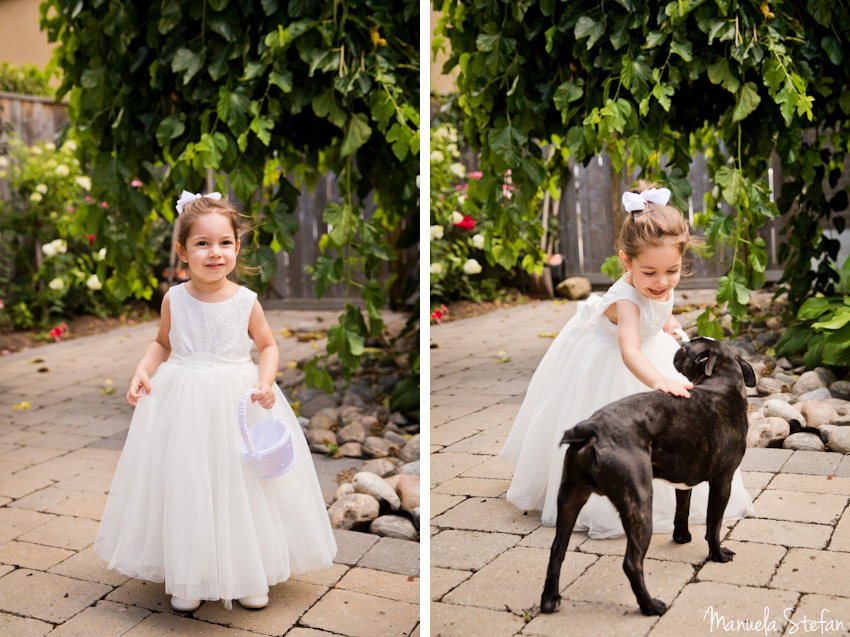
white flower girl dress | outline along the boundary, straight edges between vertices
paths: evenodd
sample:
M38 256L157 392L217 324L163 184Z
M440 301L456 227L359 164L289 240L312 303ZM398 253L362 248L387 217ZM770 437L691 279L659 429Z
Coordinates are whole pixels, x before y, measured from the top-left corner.
M657 370L668 378L687 381L673 366L673 357L679 346L673 337L662 330L673 309L673 290L666 302L656 302L640 294L630 283L628 272L602 296L592 295L578 306L576 315L564 326L537 368L500 457L517 467L506 498L522 510L542 510L542 524L554 527L557 516L557 496L567 445L559 445L563 433L609 403L629 395L650 390L629 371L622 359L617 338L617 326L602 314L611 304L623 299L633 301L640 309L639 336L642 351ZM592 494L578 516L575 531L586 531L594 539L611 538L624 533L618 513L608 497ZM653 480L653 533L672 533L675 510L675 489L667 483ZM753 514L752 500L742 483L740 472L736 471L724 519L739 519ZM693 524L705 524L708 490L707 482L693 487L689 520Z

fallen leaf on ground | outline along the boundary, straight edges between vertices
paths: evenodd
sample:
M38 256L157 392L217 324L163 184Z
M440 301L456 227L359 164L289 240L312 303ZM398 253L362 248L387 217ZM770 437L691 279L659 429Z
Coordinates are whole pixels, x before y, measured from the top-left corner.
M545 338L553 338L557 337L558 333L559 332L546 333L542 332L537 334L538 337Z
M34 364L43 363L45 359L41 358L35 358L28 361L30 364Z
M28 401L23 401L13 406L13 409L18 410L23 410L31 408L31 403Z

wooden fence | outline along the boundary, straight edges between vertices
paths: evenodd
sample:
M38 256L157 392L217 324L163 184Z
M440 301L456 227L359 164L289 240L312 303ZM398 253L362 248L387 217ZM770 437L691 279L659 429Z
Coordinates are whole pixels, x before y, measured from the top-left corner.
M329 286L321 300L315 298L316 285L307 269L316 262L319 253L318 240L327 230L327 226L322 220L322 213L327 203L340 200L333 175L320 177L314 191L310 192L303 187L296 211L300 226L295 238L295 246L291 254L279 253L277 269L266 297L272 307L339 307L346 296L346 288L340 284ZM68 122L67 104L55 102L48 98L0 92L0 121L11 126L14 131L29 146L40 140L53 141L62 126ZM391 265L401 274L415 268L419 250L409 249L399 255L399 259ZM370 217L375 208L372 197L368 196L365 203L365 214ZM8 184L4 180L0 184L0 199L8 198ZM392 270L388 264L382 270L380 276L384 277ZM357 292L353 289L352 294L357 297Z

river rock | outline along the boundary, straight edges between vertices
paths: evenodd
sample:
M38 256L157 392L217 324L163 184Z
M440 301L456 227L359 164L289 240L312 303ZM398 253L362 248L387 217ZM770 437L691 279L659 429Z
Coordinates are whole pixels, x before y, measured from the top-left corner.
M821 402L828 405L834 409L839 416L850 415L850 401L840 399L836 398L831 398Z
M556 292L559 296L565 297L569 299L576 300L585 298L590 295L592 289L590 281L586 278L582 277L569 277L557 285Z
M757 422L762 420L765 418L765 414L763 413L763 409L757 409L756 411L748 413L747 418L748 416L748 425L751 426Z
M345 426L337 432L337 437L341 443L346 443L351 442L362 443L366 440L366 436L361 426L356 422Z
M366 407L366 402L360 395L349 392L346 392L343 396L340 404L343 406L355 406Z
M769 377L763 377L758 380L756 389L760 395L769 395L783 392L787 387L781 382Z
M421 508L417 507L410 512L414 526L419 530L420 528L420 509Z
M820 374L814 371L807 371L800 376L791 388L792 393L798 396L808 393L820 388L825 388L829 385L824 380Z
M837 381L837 377L832 371L825 367L816 367L813 371L819 374L824 381L825 382L825 386L829 387L833 383Z
M399 454L400 459L404 462L412 462L420 459L420 434L416 434L406 443Z
M837 426L844 427L850 426L850 415L839 415L833 422L832 424Z
M792 369L795 365L786 357L780 357L776 362L777 367L787 371Z
M336 435L331 431L323 429L312 429L307 431L305 436L308 442L310 450L315 453L330 453L329 445L337 445Z
M367 433L367 436L371 432L375 432L379 430L381 424L379 420L376 416L368 415L364 415L360 420L361 425Z
M354 475L352 484L356 493L364 493L370 495L380 502L382 500L387 502L392 510L398 510L401 505L400 498L394 489L382 478L370 472L360 472Z
M335 413L332 410L326 409L314 414L310 419L309 429L322 429L329 430L337 425L337 418Z
M297 368L293 369L285 368L280 373L280 377L276 380L280 386L284 388L290 388L295 387L303 383L305 379L305 374L303 370Z
M368 436L362 444L363 452L367 457L374 458L385 457L398 452L398 446L377 436Z
M403 474L414 475L420 478L420 459L412 462L406 463L399 467L399 472Z
M838 426L830 424L831 425L823 425L818 428L819 433L823 442L828 444L828 439L829 433L839 428Z
M385 478L385 482L392 487L399 496L401 503L401 509L409 512L420 506L420 500L421 486L419 476L404 474L399 474Z
M412 522L405 517L394 515L385 515L379 517L372 521L369 527L369 532L380 536L405 540L416 540L418 535L416 528Z
M822 401L830 399L831 395L828 388L822 387L798 396L797 400L801 403L809 401Z
M764 407L764 417L776 417L784 419L788 423L795 422L802 427L806 427L806 418L802 413L784 401L772 399L766 401Z
M361 444L356 442L348 442L339 446L338 453L346 457L360 458L364 456Z
M389 425L388 428L382 433L382 437L386 440L403 448L408 442L408 438L394 430L389 430Z
M790 426L788 422L782 418L774 417L769 417L759 421L748 428L747 437L747 447L756 447L760 448L773 447L777 447L781 445L783 440L790 435Z
M362 467L362 471L370 472L383 478L397 474L399 471L398 467L392 462L384 457L367 461Z
M828 444L831 451L842 453L850 453L850 428L846 427L837 427L828 434Z
M844 380L839 380L830 384L829 387L831 394L836 398L844 400L850 400L850 381Z
M779 371L775 371L771 377L777 380L790 387L796 381L795 377L789 374Z
M818 434L800 432L791 435L786 438L782 444L782 448L792 450L819 451L825 451L825 445Z
M389 415L388 421L400 426L404 426L408 424L409 420L405 415L400 412L394 412Z
M807 401L802 404L801 412L810 426L814 427L818 427L831 424L838 416L835 410L830 406L818 401Z
M364 413L363 409L361 407L351 406L344 406L339 411L339 421L344 426L360 420Z
M337 489L332 500L336 501L344 497L349 495L353 495L355 492L353 484L349 483L342 483Z
M366 528L370 522L378 517L380 508L377 500L368 494L356 493L342 497L331 505L328 510L331 526L336 529L355 530Z
M773 400L780 400L787 403L792 404L797 401L797 397L793 394L789 392L780 392L778 393L772 394L768 397Z

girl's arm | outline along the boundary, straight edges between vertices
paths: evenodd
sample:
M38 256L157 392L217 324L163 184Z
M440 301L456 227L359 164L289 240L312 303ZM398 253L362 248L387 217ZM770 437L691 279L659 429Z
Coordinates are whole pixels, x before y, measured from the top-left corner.
M680 396L690 397L688 390L693 387L692 383L683 383L664 377L652 364L641 351L638 331L639 323L639 309L635 304L629 301L622 300L617 302L618 336L618 342L623 360L627 368L642 382L653 389L662 391Z
M263 408L269 409L275 404L275 396L272 388L277 374L279 359L279 350L265 317L260 302L256 299L249 321L248 331L259 351L259 381L254 387L260 390L259 394L252 395L251 402L259 402Z
M127 394L127 401L135 407L143 389L147 394L151 394L150 377L161 363L168 359L171 349L169 337L170 327L170 302L168 292L163 299L161 309L161 318L157 336L154 342L150 345L136 369Z

